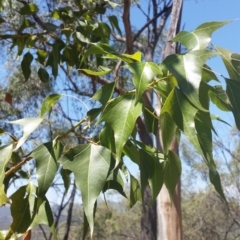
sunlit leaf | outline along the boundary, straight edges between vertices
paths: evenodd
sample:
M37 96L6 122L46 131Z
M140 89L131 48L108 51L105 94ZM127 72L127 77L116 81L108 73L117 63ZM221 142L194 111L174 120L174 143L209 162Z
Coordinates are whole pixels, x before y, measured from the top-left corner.
M134 128L137 117L141 114L142 106L142 104L138 103L135 106L134 95L132 94L126 94L116 98L106 106L100 118L99 122L105 122L110 125L114 132L116 151L116 157L117 163L120 162L121 158L122 150L128 138L131 134Z
M86 216L90 226L91 235L92 235L94 226L94 221L93 217L94 205L96 200L103 188L107 179L109 172L111 168L111 152L106 148L101 146L89 144L82 144L84 145L79 145L69 150L61 157L59 161L63 166L63 168L71 170L74 174L76 182L77 187L81 190L83 205Z
M112 69L106 68L102 68L101 71L94 71L87 69L79 69L82 71L90 75L97 76L101 76L109 74L111 71L112 73Z
M204 109L199 101L199 88L202 77L202 68L207 59L216 55L217 54L209 50L195 50L197 51L192 51L184 55L180 55L176 54L168 56L163 62L163 63L176 78L178 82L180 88L184 93L190 101L193 104L202 111L207 111Z
M38 12L39 10L39 9L35 4L31 3L24 5L21 9L20 7L19 13L22 15L32 15Z
M231 22L229 21L226 21L222 22L208 22L204 23L197 27L194 31L190 32L184 31L179 32L172 40L172 41L179 42L185 46L189 50L194 50L205 49L209 44L211 40L211 36L214 31L227 24Z
M8 199L5 192L4 187L3 181L5 177L5 170L8 163L11 157L13 148L12 144L8 145L7 145L0 147L0 181L0 207L8 202Z
M155 76L159 74L160 75L162 74L161 70L157 65L157 64L150 62L140 63L142 62L135 62L127 65L127 66L134 76L133 79L134 84L136 88L136 103L141 99L142 95L147 88L148 84L152 81Z
M211 99L211 100L217 107L223 111L231 111L232 108L229 101L228 97L226 93L223 89L221 85L216 85L210 88L209 95Z
M7 122L13 124L17 124L21 126L22 126L23 135L18 141L17 145L15 149L16 151L19 147L23 146L22 145L27 139L32 132L40 125L43 120L42 118L24 118L26 119L21 119L13 121Z
M40 117L41 117L45 116L43 115L50 111L52 110L52 108L56 102L60 99L62 95L58 94L52 94L50 95L43 100L42 104Z
M231 79L240 81L240 54L234 53L226 49L219 47L215 47L218 52L219 53L228 72L229 76Z
M114 82L107 84L103 86L99 89L96 92L93 96L92 99L98 101L103 105L101 106L105 106L108 101L112 98L112 96L115 86L115 82Z

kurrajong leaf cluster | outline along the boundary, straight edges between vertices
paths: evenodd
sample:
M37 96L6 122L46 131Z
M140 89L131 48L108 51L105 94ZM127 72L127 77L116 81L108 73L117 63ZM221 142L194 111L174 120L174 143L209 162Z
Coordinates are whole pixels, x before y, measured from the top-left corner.
M111 30L122 34L116 17L112 14L103 21L96 19L106 12L106 6L92 2L85 6L81 1L75 1L74 6L57 7L48 17L42 19L38 15L40 7L32 3L22 2L24 4L17 10L23 22L16 31L0 36L1 40L11 41L11 49L17 48L17 55L22 57L21 67L26 84L31 74L32 65L38 68L38 76L42 82L50 82L50 75L57 79L61 65L76 69L80 75L102 85L91 98L99 103L98 108L90 109L84 118L63 134L56 137L53 141L41 144L29 153L23 152L22 147L30 135L49 115L55 103L63 96L56 93L49 96L44 100L38 117L17 120L9 123L21 125L23 134L20 140L1 128L1 135L9 134L12 141L0 148L0 206L10 203L13 220L5 239L9 239L14 234L23 234L39 224L46 224L50 227L54 237L57 238L53 222L53 215L46 194L60 168L63 179L69 179L69 172L73 173L76 184L81 193L86 220L92 235L94 228L94 212L96 200L101 192L105 192L109 189L114 189L124 196L129 198L129 206L131 207L142 198L145 187L149 184L152 194L152 202L154 202L164 183L167 188L171 198L181 173L181 162L176 153L169 149L173 138L183 133L202 156L209 169L209 176L218 193L225 199L220 180L214 161L212 151L212 132L216 133L212 121L221 119L211 114L209 107L211 102L221 110L232 112L240 130L240 55L223 48L214 46L211 42L211 34L229 22L210 22L202 24L192 32L181 31L172 41L180 42L186 49L185 54L175 54L168 56L162 63L144 62L140 51L131 55L118 52L111 46ZM17 189L11 196L7 196L8 186L4 180L13 173L17 174L28 160L35 160L37 187L32 182ZM156 135L158 131L158 126L161 125L163 148L162 152L141 142L136 134L139 116L144 116L147 131ZM97 125L101 128L98 134L90 138L85 138L85 142L65 151L62 140L81 126L85 130ZM130 91L121 87L112 72L114 68L104 65L110 61L115 65L119 60L123 61L125 69L131 72L134 89ZM227 87L225 91L222 83L212 69L206 65L206 60L216 56L222 58L230 77L224 79ZM140 182L128 172L123 162L124 155L138 165L140 170ZM161 99L159 109L152 109L145 102L143 96L146 91L151 91ZM127 171L129 178L130 192L125 194L123 175ZM105 1L107 6L115 7L111 1ZM106 75L111 76L111 81L101 78ZM1 18L1 25L6 22ZM214 79L213 85L208 83ZM64 184L67 189L70 184Z

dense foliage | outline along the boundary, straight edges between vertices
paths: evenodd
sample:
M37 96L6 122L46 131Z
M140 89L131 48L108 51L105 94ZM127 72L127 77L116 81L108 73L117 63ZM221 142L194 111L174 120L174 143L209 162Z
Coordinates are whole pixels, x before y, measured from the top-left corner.
M233 112L237 127L240 129L240 100L239 96L240 82L240 55L211 44L211 34L229 22L210 22L202 24L192 32L182 31L172 41L181 43L186 49L185 54L175 54L168 56L162 63L146 62L140 51L130 54L116 51L111 44L111 30L122 34L116 16L110 15L102 21L102 16L106 11L106 6L92 2L86 5L79 0L68 6L61 4L53 9L52 13L41 18L38 16L43 10L41 5L19 1L16 6L18 15L22 20L21 24L16 24L14 29L4 32L0 37L3 44L10 43L21 59L21 67L26 85L31 75L33 67L37 69L39 79L43 82L56 81L61 69L70 78L73 71L92 83L97 91L85 92L86 96L92 96L92 101L99 102L88 111L86 116L78 120L75 125L55 137L52 141L41 143L32 150L23 148L29 137L43 122L49 123L52 109L59 99L66 96L56 93L52 94L45 98L37 116L10 121L9 123L22 126L22 134L20 138L2 128L1 131L3 144L0 149L0 205L10 204L13 221L6 235L7 240L15 233L22 234L42 223L49 226L55 239L57 238L54 227L52 212L46 194L59 170L62 176L67 192L69 185L70 173L73 173L76 185L81 192L85 217L84 236L89 226L91 235L94 229L94 215L98 195L110 189L114 189L124 196L129 195L129 203L130 207L140 200L145 188L149 183L152 194L152 202L155 200L163 184L167 186L171 199L181 173L181 162L178 156L169 148L173 138L183 133L202 156L209 170L209 177L220 196L225 200L212 152L212 132L216 132L212 124L212 120L222 120L210 114L209 103L214 103L220 110ZM158 125L161 124L163 148L162 152L139 141L137 132L141 123L140 116L143 116L149 133L158 134ZM29 178L28 184L20 186L11 196L7 197L7 191L12 178L23 176L22 167L30 161L34 161L34 171L26 174ZM229 74L229 78L225 78L226 90L212 69L206 65L206 60L216 56L221 57ZM121 81L115 77L113 70L119 61L123 62L124 69L132 74L131 87L125 88ZM161 103L160 109L155 110L148 107L144 98L145 91L153 91ZM140 170L140 182L130 174L123 161L124 155L138 165ZM77 130L82 142L67 150L64 139ZM14 12L6 10L0 19L1 26L8 25L7 18ZM125 194L123 176L128 176L130 184L129 194ZM11 104L11 96L6 92L6 102ZM104 1L112 7L116 7L115 3ZM36 176L37 186L30 180ZM209 84L209 80L215 80L214 84ZM10 140L5 136L10 136Z

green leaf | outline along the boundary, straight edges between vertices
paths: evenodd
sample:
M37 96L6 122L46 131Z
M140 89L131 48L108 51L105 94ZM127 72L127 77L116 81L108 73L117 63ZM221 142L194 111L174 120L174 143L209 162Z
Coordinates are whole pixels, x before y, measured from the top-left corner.
M202 81L207 82L212 81L210 80L215 80L219 82L219 81L216 75L208 65L204 64L203 66L202 73Z
M209 95L211 99L211 100L220 110L225 111L231 111L232 109L231 105L230 105L228 97L226 93L223 89L221 85L216 85L210 88Z
M9 202L5 192L5 188L3 183L5 176L5 170L8 163L10 159L12 154L13 146L14 145L10 144L8 145L7 145L0 147L0 154L1 158L0 159L0 206L1 206Z
M229 126L232 127L230 124L222 119L217 115L215 115L211 114L211 119L213 120L217 120L223 123L224 123Z
M90 109L87 113L87 117L88 115L89 119L91 122L95 120L101 112L102 110L102 108L94 108Z
M29 78L31 73L31 69L30 66L33 59L33 57L31 53L29 52L25 54L21 63L21 68L26 82Z
M226 91L227 94L232 106L232 110L235 120L236 125L239 130L240 128L240 99L239 95L240 87L240 81L238 81L230 79L226 79L227 88Z
M27 4L21 8L20 7L19 13L22 15L31 15L36 14L39 10L37 6L35 4L31 3L29 4Z
M240 55L236 53L232 53L232 52L226 49L219 47L215 47L215 48L220 55L227 70L230 78L234 80L236 80L240 81Z
M177 127L172 118L169 114L168 112L163 112L161 115L160 120L161 132L163 145L164 153L167 154L172 141L174 136L175 136L176 129Z
M127 68L134 74L133 81L136 88L136 97L135 101L136 103L141 100L142 95L145 91L146 90L148 85L153 79L157 74L162 75L162 72L160 68L155 63L149 62L141 63L143 62L134 62L129 64L128 63Z
M125 144L132 132L134 128L137 117L141 114L142 106L142 104L138 103L135 106L134 99L134 95L132 94L126 94L116 98L106 106L99 120L99 122L105 122L110 125L114 132L116 151L116 157L117 163L119 163L121 159L122 150Z
M194 123L195 114L197 113L198 109L193 106L179 89L175 88L169 95L161 111L161 115L166 112L169 114L181 131L185 134L188 139L199 152L201 154L202 154L202 150L201 150L195 130L195 121Z
M64 185L65 189L65 196L67 193L71 183L71 179L70 175L72 172L67 169L64 169L62 167L60 173L63 180Z
M38 62L39 62L44 65L44 63L48 55L49 54L45 51L41 49L38 49L37 53L38 59L37 57Z
M111 127L110 127L107 123L101 131L99 135L99 138L101 145L109 149L111 152L115 153L116 151L114 139L114 133Z
M173 197L175 189L180 177L182 169L181 166L181 162L177 154L169 150L168 157L167 161L166 159L165 161L164 174L164 182L169 193L171 201L173 201Z
M141 188L138 181L134 176L130 174L130 196L129 207L131 208L135 205L137 201L141 201Z
M187 49L192 51L193 50L205 49L210 44L211 40L211 36L214 31L227 24L231 22L232 21L225 21L223 22L208 22L204 23L199 26L192 32L182 31L177 34L172 40L172 41L177 42L179 42L184 45Z
M197 50L188 53L184 55L180 55L176 54L168 56L163 62L163 63L168 69L176 78L178 82L180 88L184 93L192 104L194 104L199 110L206 111L206 109L204 109L199 101L199 88L202 77L202 68L207 59L216 55L216 53L208 50Z
M127 198L127 197L124 191L124 183L121 175L118 168L115 168L108 177L107 181L104 186L103 190L102 190L104 194L108 189L113 189L117 191L123 196Z
M209 113L198 111L195 116L195 126L200 146L205 157L208 161L210 164L213 160L212 151L212 134L211 130L213 129L211 118Z
M50 80L48 72L43 68L39 68L38 73L38 75L40 79L43 83L45 83L49 82L49 78Z
M31 202L30 198L35 198L35 197L31 192L31 187L28 185L27 185L20 187L11 197L12 202L11 207L11 213L13 220L12 225L11 223L10 230L8 236L12 233L25 233L31 224L32 220L32 213L33 209L31 205L30 205L32 201Z
M41 117L45 116L43 115L51 111L54 104L60 99L62 95L58 94L52 94L48 96L43 100L41 110L40 117Z
M98 101L103 105L101 106L105 106L107 103L112 97L112 95L114 91L115 86L115 82L113 82L108 84L107 84L102 87L99 89L97 91L93 96L92 99Z
M46 63L46 66L51 66L52 70L52 73L55 78L57 77L58 73L58 65L60 61L60 54L61 50L65 47L65 45L63 41L59 39L57 39L52 46L52 50L50 54L49 55L48 59Z
M144 195L144 191L147 185L149 184L152 194L152 199L151 203L153 203L158 195L162 187L164 180L163 164L160 163L158 158L152 153L146 151L142 149L139 150L140 158L140 174L141 182L142 198Z
M144 118L146 129L149 133L152 133L156 135L157 134L158 124L158 116L156 114L155 110L151 107L145 106L143 113L144 114Z
M109 74L111 71L112 73L112 69L107 68L103 68L102 66L101 71L94 71L87 69L79 69L82 71L90 75L97 76L101 76Z
M127 156L135 163L138 165L140 164L140 157L139 152L137 146L133 144L129 139L126 144L124 146L123 153Z
M94 226L94 220L93 216L94 206L96 200L103 188L107 179L109 172L111 169L111 152L106 148L101 146L90 144L83 144L73 148L67 151L59 161L63 166L64 169L68 169L74 173L75 178L77 187L81 190L83 205L86 216L90 226L91 235L92 235Z
M25 29L31 27L35 27L36 26L35 23L24 17L23 21L19 29L20 33L21 32Z
M31 155L35 160L36 164L36 172L38 184L38 196L44 197L46 193L50 187L54 179L58 169L58 165L57 161L61 155L63 149L63 145L58 141L56 142L49 142L41 145L34 149Z
M26 119L21 119L13 121L8 122L8 123L13 124L17 124L22 126L23 135L18 141L16 148L13 150L16 150L21 147L21 146L27 139L30 134L40 125L43 120L42 118L24 118Z
M219 174L217 171L212 171L210 168L209 171L209 175L211 183L213 184L216 190L223 199L224 200L226 201L226 199L222 188L221 181Z
M118 20L116 16L114 15L112 15L108 17L109 20L112 27L116 29L120 35L121 37L122 35L122 33L120 28L118 24Z
M81 33L80 32L76 32L75 34L78 40L83 43L90 43L90 42L89 38L88 38Z

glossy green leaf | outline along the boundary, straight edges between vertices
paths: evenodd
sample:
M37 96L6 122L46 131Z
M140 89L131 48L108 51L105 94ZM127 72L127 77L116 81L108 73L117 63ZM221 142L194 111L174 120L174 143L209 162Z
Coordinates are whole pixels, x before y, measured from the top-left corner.
M199 101L199 88L202 77L202 68L207 59L216 55L216 53L209 50L197 50L188 53L184 55L180 55L176 54L168 56L163 62L166 67L176 78L178 82L180 88L184 93L190 101L193 104L202 111L207 111L204 109Z
M130 174L130 196L129 207L131 208L138 202L136 201L141 201L141 188L138 181L134 176Z
M30 66L33 59L33 57L31 53L29 52L25 54L21 63L21 68L26 82L29 78L31 73L31 69Z
M169 150L168 157L166 161L165 159L164 176L164 182L168 190L171 200L172 202L175 189L180 177L182 169L181 166L181 162L177 154Z
M160 120L161 132L163 145L164 153L167 154L172 141L174 136L175 136L176 129L177 127L172 118L169 114L168 112L163 112L161 115Z
M219 174L217 171L212 171L210 168L209 171L209 175L211 183L213 184L216 190L223 199L224 200L226 201L226 199L222 188L221 181Z
M119 26L117 17L114 15L112 15L107 18L109 19L111 26L112 24L112 27L116 29L118 33L118 35L119 33L121 37L122 35L122 34L121 30Z
M112 69L107 68L103 68L103 66L100 71L94 71L87 69L79 69L82 71L90 75L97 76L101 76L109 74L111 71L112 73Z
M31 3L24 5L21 9L20 7L19 13L22 15L31 15L35 14L39 11L38 7L34 4L32 3Z
M142 95L147 89L148 84L149 84L157 74L162 75L161 69L155 63L151 62L147 62L143 63L139 62L134 62L127 65L127 66L134 76L133 79L134 84L136 88L136 98L135 102L137 103L141 99Z
M197 27L194 31L190 32L184 31L179 32L172 40L172 41L179 42L185 46L189 50L194 50L205 49L210 44L211 38L212 33L216 30L225 25L229 23L231 21L226 21L222 22L208 22L204 23Z
M20 33L21 32L25 29L31 27L35 27L36 26L34 22L30 21L28 18L24 18L22 23L19 29Z
M126 94L116 98L106 106L100 118L99 122L105 122L110 125L114 132L116 151L116 157L117 163L119 163L121 159L122 150L125 144L132 132L134 128L137 117L141 114L142 108L142 104L138 103L135 106L134 95L132 94Z
M90 144L83 144L70 149L61 157L59 161L63 166L63 168L71 170L74 174L77 186L81 191L84 210L88 221L90 226L91 235L92 235L94 226L94 220L93 216L94 206L96 200L103 188L107 179L109 172L111 168L111 152L106 148L101 146Z
M4 205L4 204L8 203L8 199L6 195L3 182L5 177L5 170L8 163L11 157L13 148L12 144L8 145L7 145L0 147L0 182L0 206Z
M27 139L32 132L40 125L43 120L42 118L24 118L26 119L21 119L13 121L7 122L13 124L17 124L21 126L22 126L23 135L18 141L17 145L15 149L16 150L22 146L22 145Z
M240 81L240 54L234 53L226 49L219 47L215 47L215 48L220 55L227 70L230 78L234 80L236 80Z
M232 110L235 120L236 125L239 130L240 128L240 98L239 94L240 90L240 81L233 80L229 79L226 79L227 88L226 91L227 94L232 106Z
M216 85L210 88L209 95L211 99L211 100L220 110L225 111L231 111L232 108L229 101L228 97L226 93L223 89L221 85Z
M115 82L114 82L107 84L103 86L99 89L97 91L93 96L92 99L98 101L103 105L101 106L105 106L107 102L111 99L114 91L115 86Z
M34 149L31 155L35 160L36 164L36 172L38 184L38 195L42 197L45 196L46 193L50 187L56 174L58 169L58 165L57 161L61 155L63 149L63 145L58 141L56 142L49 142L41 145Z
M142 196L144 196L144 192L147 185L149 185L151 189L152 195L152 199L151 203L153 203L158 195L162 187L164 180L164 174L163 170L164 170L163 164L160 163L158 158L153 154L142 149L139 150L140 158L140 172L141 186Z
M76 32L75 34L78 40L83 43L90 43L90 42L89 38L88 38L81 33L80 32Z
M38 75L40 79L43 83L45 83L49 82L49 78L50 80L48 72L43 68L39 68L38 73Z
M52 94L50 95L43 100L41 110L40 117L41 117L45 116L43 115L51 111L52 109L52 108L56 102L60 99L62 95L58 94Z

